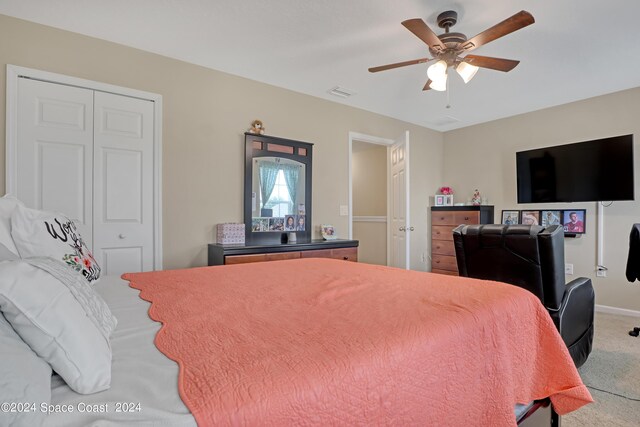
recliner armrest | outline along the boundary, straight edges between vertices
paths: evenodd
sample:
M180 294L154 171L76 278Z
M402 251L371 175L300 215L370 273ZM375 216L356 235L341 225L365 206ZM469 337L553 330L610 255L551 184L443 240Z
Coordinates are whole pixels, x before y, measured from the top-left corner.
M560 308L557 310L548 310L565 343L570 346L577 341L594 321L595 299L595 294L591 280L587 278L581 277L572 281L567 285Z

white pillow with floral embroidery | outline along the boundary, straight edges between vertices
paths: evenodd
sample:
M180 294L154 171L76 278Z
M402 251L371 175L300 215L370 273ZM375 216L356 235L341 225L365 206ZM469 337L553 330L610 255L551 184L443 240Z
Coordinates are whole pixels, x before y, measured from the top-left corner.
M61 214L32 209L19 205L13 211L11 220L12 224L12 236L21 258L36 257L51 257L67 265L74 270L82 274L89 283L94 284L99 280L101 270L89 249L84 242L73 221Z

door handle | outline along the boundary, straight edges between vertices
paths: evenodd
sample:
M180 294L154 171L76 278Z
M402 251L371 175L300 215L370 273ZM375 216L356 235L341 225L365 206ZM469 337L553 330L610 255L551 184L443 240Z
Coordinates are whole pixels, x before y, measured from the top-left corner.
M399 231L406 231L406 227L401 226L400 228L399 226Z
M415 230L413 226L411 226L410 228L409 226L409 231L414 231Z
M126 237L127 236L123 234L119 234L118 237L120 239L125 239Z

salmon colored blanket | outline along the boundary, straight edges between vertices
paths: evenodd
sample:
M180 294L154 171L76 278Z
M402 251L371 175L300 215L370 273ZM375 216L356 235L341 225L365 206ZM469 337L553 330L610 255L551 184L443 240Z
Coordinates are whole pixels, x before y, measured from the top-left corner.
M294 260L123 275L151 304L149 317L164 324L154 340L160 351L180 364L179 393L200 426L239 425L330 425L515 426L514 405L550 396L556 411L563 415L592 401L549 315L534 294L505 284L326 259Z

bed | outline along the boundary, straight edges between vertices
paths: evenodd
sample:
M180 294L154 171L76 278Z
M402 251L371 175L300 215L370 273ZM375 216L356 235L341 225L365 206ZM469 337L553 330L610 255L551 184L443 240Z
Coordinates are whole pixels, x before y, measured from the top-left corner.
M91 395L78 395L59 378L53 377L51 404L83 404L97 409L98 413L49 414L44 426L127 425L190 426L197 425L463 425L514 425L532 406L528 402L550 397L562 413L574 410L591 400L556 330L538 300L522 289L502 284L330 260L308 259L125 275L126 280L106 276L95 286L119 321L112 337L113 361L111 389ZM216 333L205 335L212 344L204 348L211 359L202 366L175 347L199 347L204 324L216 324ZM209 392L206 402L191 392L204 386ZM198 384L184 384L187 378L210 375ZM519 322L530 310L537 323ZM526 354L533 342L541 349L537 354ZM185 324L176 324L174 317L189 319ZM148 316L166 324L160 333L160 325ZM289 315L297 304L305 307ZM202 317L204 312L213 313L213 318ZM315 318L320 311L332 313ZM489 326L490 318L501 319Z
M76 408L82 403L90 408L107 405L106 412L74 412L73 414L52 412L45 418L44 427L83 427L91 425L109 426L116 425L143 425L189 427L196 426L196 422L180 398L177 387L178 379L178 365L158 351L154 343L154 338L161 325L148 317L148 311L150 304L138 297L139 291L129 287L129 283L116 276L104 276L95 286L97 291L105 300L118 320L118 325L111 338L113 357L111 386L108 390L93 394L82 395L72 391L58 375L53 375L51 405L71 405ZM121 404L122 412L116 412L116 404Z

